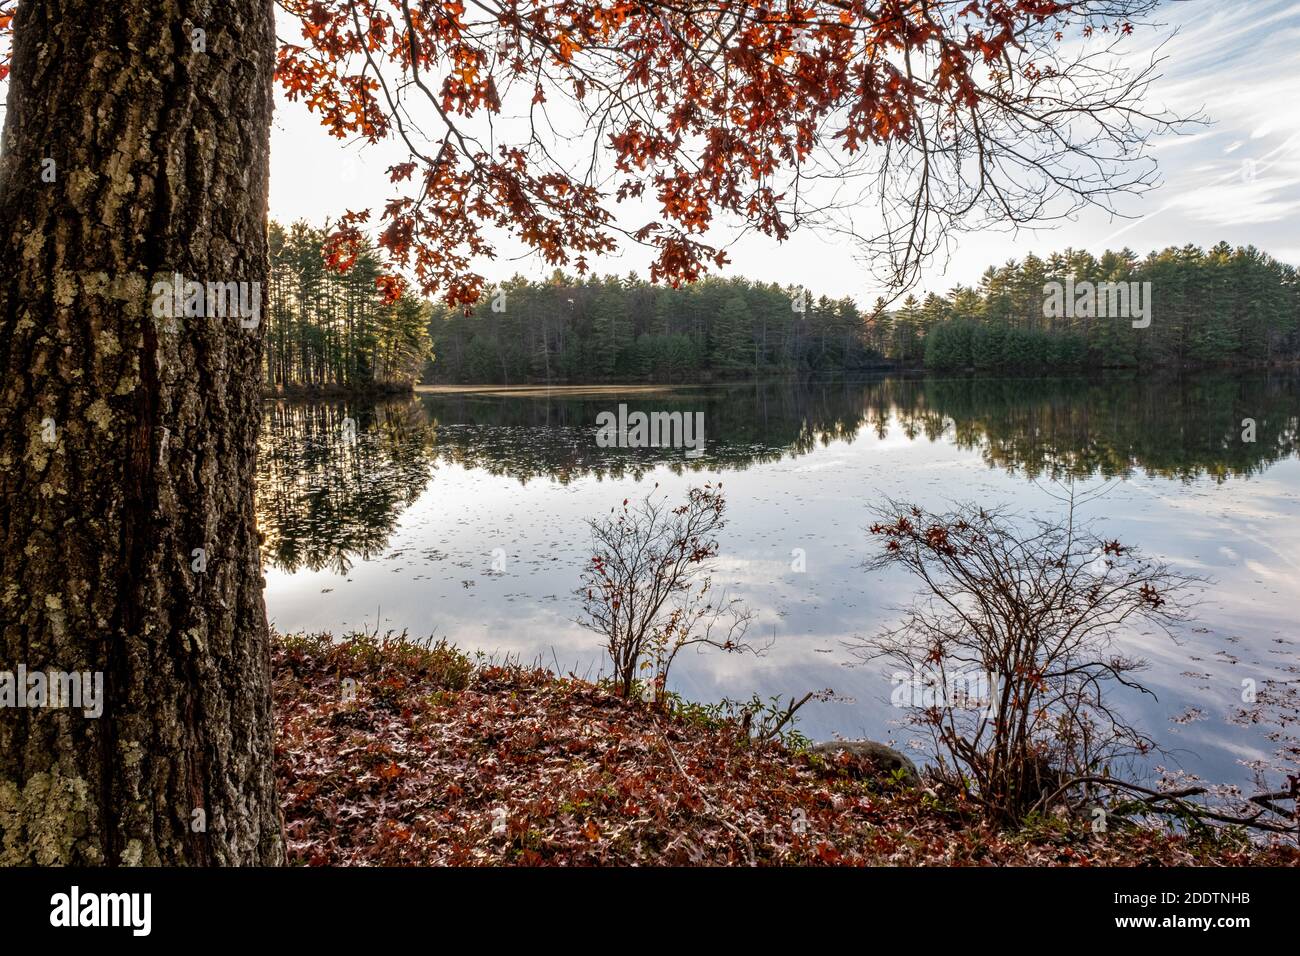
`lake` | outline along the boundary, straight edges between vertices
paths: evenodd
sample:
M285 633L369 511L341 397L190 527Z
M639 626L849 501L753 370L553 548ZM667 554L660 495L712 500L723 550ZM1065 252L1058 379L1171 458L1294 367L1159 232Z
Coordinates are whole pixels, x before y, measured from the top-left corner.
M859 661L851 642L895 623L917 589L903 573L867 573L861 566L879 545L867 532L874 504L891 497L938 509L957 501L1009 505L1023 515L1058 516L1064 482L1100 495L1083 512L1099 531L1214 581L1176 642L1156 632L1119 635L1125 647L1152 664L1141 677L1157 698L1119 692L1114 699L1166 752L1150 763L1249 788L1253 765L1276 751L1275 727L1235 720L1245 679L1272 688L1297 688L1297 598L1300 593L1300 378L1287 372L1156 377L1133 374L1080 379L888 377L807 384L771 383L662 388L434 392L383 402L266 402L257 494L269 617L279 630L400 630L593 678L603 670L602 641L576 623L578 578L591 549L586 521L655 486L679 501L692 483L721 482L729 506L716 581L757 614L750 634L768 647L763 657L688 652L674 665L672 687L688 698L711 701L834 689L835 697L800 710L799 730L814 739L865 737L908 745L921 738L890 704L893 666ZM705 444L697 458L678 448L610 449L597 442L597 415L628 410L703 412ZM1245 417L1255 420L1255 441L1242 441Z

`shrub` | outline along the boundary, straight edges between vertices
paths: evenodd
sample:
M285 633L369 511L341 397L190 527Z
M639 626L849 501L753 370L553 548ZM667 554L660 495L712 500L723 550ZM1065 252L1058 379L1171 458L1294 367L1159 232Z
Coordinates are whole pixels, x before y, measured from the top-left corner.
M908 709L911 721L932 731L938 758L936 774L998 822L1017 822L1065 781L1097 774L1120 756L1147 752L1154 744L1114 710L1106 693L1116 685L1147 692L1133 677L1145 664L1110 651L1119 628L1141 621L1165 628L1184 616L1176 600L1193 581L1117 541L1107 541L1074 524L1072 499L1069 519L1021 528L1003 513L968 505L946 514L928 513L914 506L889 502L870 531L885 542L882 553L867 564L872 569L901 566L925 583L920 600L905 613L902 624L860 644L863 657L889 659L916 674L932 674L938 686L968 688L971 673L983 676L988 699L926 698Z
M718 547L715 535L725 524L725 503L720 486L689 489L686 503L670 508L664 496L652 494L631 505L627 499L607 517L588 521L595 547L578 592L584 612L578 623L603 635L614 670L615 685L620 695L631 696L640 673L644 671L657 703L663 703L669 668L680 651L689 646L710 646L731 652L754 651L743 639L752 615L736 601L714 593L711 576Z

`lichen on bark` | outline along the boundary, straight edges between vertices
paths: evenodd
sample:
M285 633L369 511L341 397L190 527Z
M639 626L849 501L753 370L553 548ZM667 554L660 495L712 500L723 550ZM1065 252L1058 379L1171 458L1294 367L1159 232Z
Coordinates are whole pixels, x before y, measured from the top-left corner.
M215 5L195 0L28 0L17 8L0 178L0 667L102 672L106 701L99 720L56 707L0 710L0 862L129 865L278 863L284 852L272 767L269 649L251 494L261 401L258 374L261 329L241 329L237 320L195 319L161 330L151 310L150 278L177 272L201 280L265 283L267 178L275 41L271 0L231 0ZM208 52L192 52L182 23L203 22ZM194 541L211 548L205 573L190 570ZM40 176L45 158L57 161L53 183ZM190 827L196 808L206 815L206 830Z

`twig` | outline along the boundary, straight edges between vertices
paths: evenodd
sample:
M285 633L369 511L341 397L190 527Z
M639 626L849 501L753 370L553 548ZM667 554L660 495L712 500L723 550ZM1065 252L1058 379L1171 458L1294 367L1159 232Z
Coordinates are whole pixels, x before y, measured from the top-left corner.
M1269 803L1269 799L1290 795L1285 793L1262 794L1248 799L1262 808L1259 813L1249 816L1228 815L1186 802L1182 798L1204 794L1207 790L1202 787L1193 787L1182 790L1164 792L1113 778L1092 776L1081 776L1068 781L1049 796L1041 799L1035 805L1034 810L1046 807L1071 788L1080 784L1092 784L1130 791L1147 795L1140 801L1154 812L1173 812L1155 805L1166 800L1180 811L1201 820L1212 820L1218 822L1249 827L1275 833L1297 833L1296 826L1281 826L1259 820L1267 810L1284 817L1289 815Z
M814 696L814 692L807 692L796 704L792 696L790 704L782 714L780 719L777 723L760 734L759 741L766 742L776 738L782 727L793 719L795 712Z

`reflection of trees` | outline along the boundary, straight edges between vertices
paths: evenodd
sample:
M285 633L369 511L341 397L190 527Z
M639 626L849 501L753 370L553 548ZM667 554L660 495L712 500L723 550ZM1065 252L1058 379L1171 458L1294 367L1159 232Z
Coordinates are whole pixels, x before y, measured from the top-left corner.
M433 432L418 401L379 404L268 402L260 444L256 501L264 555L272 565L288 570L330 568L342 574L350 569L353 554L366 558L383 550L402 510L417 498L428 482L432 463L430 448Z
M1296 454L1300 411L1300 378L1293 374L1262 373L1253 375L1203 374L1182 378L1112 378L1088 380L942 380L928 384L936 406L955 422L954 438L960 447L979 448L990 464L1036 477L1126 476L1138 467L1161 477L1189 480L1208 475L1218 481L1260 473L1273 463ZM1256 420L1256 442L1242 441L1242 419Z
M681 449L600 449L594 441L596 414L618 407L618 397L522 399L490 395L427 396L422 400L441 424L437 452L440 458L526 481L539 475L565 481L577 475L639 476L651 467L667 464L675 469L742 469L753 463L806 454L835 440L852 441L864 426L883 439L895 428L912 441L950 436L959 447L979 450L991 465L1037 477L1123 476L1137 467L1170 478L1246 476L1297 452L1300 377L1289 373L1201 374L1186 378L1113 377L1068 379L984 378L894 378L820 384L767 383L669 393L625 401L630 411L704 411L708 449L703 460L685 459ZM1241 420L1256 419L1256 442L1241 441Z
M666 466L675 472L733 470L805 454L836 440L853 441L863 427L882 438L899 431L912 441L950 439L962 448L978 450L991 465L1037 477L1123 476L1140 467L1156 475L1187 480L1207 474L1217 480L1249 475L1297 452L1300 377L1287 372L1157 379L1130 376L1080 379L893 378L827 383L759 383L638 395L622 400L631 411L704 412L707 447L703 458L687 459L682 448L602 449L595 442L597 414L618 409L619 396L430 395L377 405L270 403L263 433L257 501L268 560L276 566L348 569L350 555L368 556L382 550L401 513L423 490L436 460L525 481L541 477L564 482L583 476L639 478L652 468ZM350 413L357 422L355 444L344 443L342 421ZM1241 441L1241 420L1248 417L1256 421L1256 443Z
M785 454L801 455L837 439L852 440L863 420L854 398L862 392L861 383L814 386L772 383L712 389L694 389L621 399L617 396L520 398L490 395L423 396L422 401L439 424L437 451L439 459L526 481L543 476L562 482L585 475L614 478L635 477L664 464L678 474L694 470L741 470L755 463L779 460ZM600 448L595 441L597 415L615 410L624 403L630 412L703 412L707 446L703 458L688 459L683 448Z

